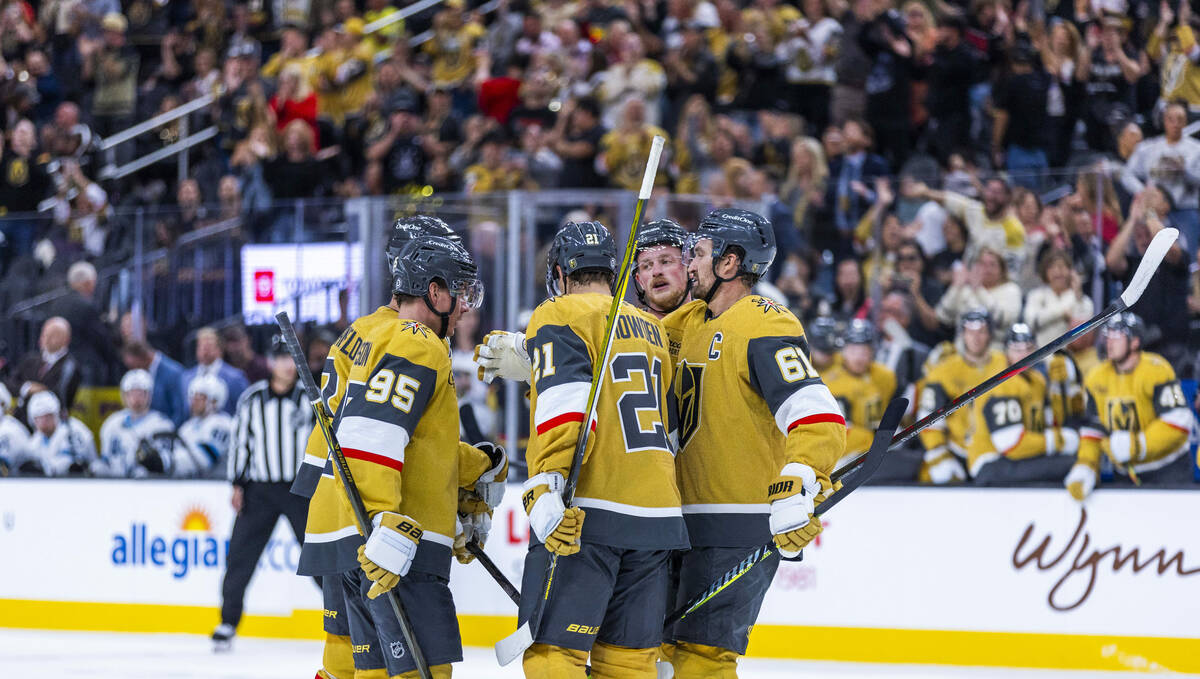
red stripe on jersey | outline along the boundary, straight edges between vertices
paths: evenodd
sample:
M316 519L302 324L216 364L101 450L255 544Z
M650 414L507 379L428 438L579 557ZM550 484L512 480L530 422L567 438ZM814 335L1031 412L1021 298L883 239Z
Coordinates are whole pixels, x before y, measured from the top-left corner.
M1007 457L1009 453L1016 449L1020 444L1024 437L1025 433L1024 430L1015 444L1006 450L1001 453L1003 456Z
M362 460L391 468L397 471L401 471L403 467L403 462L389 457L356 449L348 448L343 448L342 451L346 458Z
M536 434L541 435L561 425L573 422L583 423L584 413L580 412L568 412L553 418L544 422L536 428ZM596 423L593 419L591 426L593 433L596 429Z
M1163 420L1167 425L1180 431L1190 434L1190 430L1186 427L1182 427L1169 421Z
M788 432L799 426L821 423L833 423L847 426L843 416L835 413L821 413L800 418L788 425Z
M1081 435L1081 439L1086 440L1091 440L1100 441L1103 437L1099 435L1083 433Z

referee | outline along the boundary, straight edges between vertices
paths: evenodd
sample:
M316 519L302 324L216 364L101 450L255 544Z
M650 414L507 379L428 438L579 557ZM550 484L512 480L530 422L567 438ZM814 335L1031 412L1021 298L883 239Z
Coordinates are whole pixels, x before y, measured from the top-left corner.
M310 407L298 382L297 371L284 343L277 336L268 355L269 378L251 385L240 398L237 407L233 446L230 453L228 471L233 487L232 504L237 514L228 548L226 570L222 587L221 623L212 634L216 651L228 649L242 615L245 591L280 516L287 516L298 542L303 542L308 500L289 492L312 426Z

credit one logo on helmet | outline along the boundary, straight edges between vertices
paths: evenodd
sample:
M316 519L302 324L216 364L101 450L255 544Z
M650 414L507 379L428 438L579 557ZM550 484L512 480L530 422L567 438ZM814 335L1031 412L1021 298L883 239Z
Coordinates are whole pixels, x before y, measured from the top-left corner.
M228 538L218 538L213 532L211 514L202 506L192 505L185 508L174 530L156 532L147 521L132 520L126 530L112 535L109 556L114 567L166 569L174 579L182 579L199 570L224 570L229 546ZM293 539L283 540L270 539L259 562L259 568L292 573L296 571L300 547Z

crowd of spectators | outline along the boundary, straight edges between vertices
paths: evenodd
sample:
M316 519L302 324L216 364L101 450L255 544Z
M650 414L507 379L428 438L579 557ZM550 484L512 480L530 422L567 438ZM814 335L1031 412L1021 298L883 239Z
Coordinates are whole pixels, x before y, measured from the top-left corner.
M296 214L272 208L273 201L557 188L637 188L652 136L670 140L657 182L659 193L698 194L716 206L742 201L763 206L774 224L780 251L769 282L802 320L875 318L886 355L954 340L956 319L968 308L987 307L998 328L1025 319L1042 342L1090 315L1127 284L1153 234L1168 226L1183 232L1136 310L1147 324L1146 348L1162 353L1184 378L1194 376L1190 326L1200 315L1200 145L1187 130L1200 113L1200 56L1189 2L950 0L502 0L492 12L457 0L372 31L401 7L383 0L314 0L310 3L228 3L217 0L5 0L0 3L0 214L0 307L67 286L72 291L47 312L37 357L3 356L15 401L24 383L44 384L70 405L70 396L37 374L55 367L65 323L76 382L115 385L124 368L144 368L154 375L153 407L177 423L187 415L187 378L212 373L228 384L230 409L241 386L262 374L246 338L198 335L191 370L136 338L95 300L95 262L109 264L130 252L131 228L120 216L126 206L161 210L145 232L151 246L170 246L188 231L236 219L250 239L288 240ZM205 94L214 103L116 148L117 165L174 143L185 133L215 125L218 137L192 150L187 178L179 178L172 159L116 180L102 180L100 139ZM1087 338L1072 348L1082 365L1096 360Z

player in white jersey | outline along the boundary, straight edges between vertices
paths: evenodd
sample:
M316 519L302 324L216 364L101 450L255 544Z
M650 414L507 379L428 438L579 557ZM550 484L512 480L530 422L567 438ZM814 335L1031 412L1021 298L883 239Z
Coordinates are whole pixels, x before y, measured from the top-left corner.
M4 385L0 383L0 477L11 475L17 471L14 463L26 446L29 436L29 431L15 418L10 415L9 411L12 405L12 398L10 393Z
M166 416L150 409L150 401L154 380L146 370L136 369L126 373L120 383L121 398L125 408L111 415L105 420L100 429L101 459L93 470L97 475L115 477L143 477L149 474L170 474L172 470L172 457L167 451L171 445L155 441L156 437L170 436L174 431L174 425Z
M49 476L60 476L86 473L96 459L96 446L90 430L78 419L68 416L65 422L61 419L62 411L60 400L51 392L43 391L32 395L27 402L27 414L34 430L25 447L23 453L15 462L17 467L28 465L29 470Z
M227 390L223 382L214 375L203 375L191 380L187 389L191 417L180 426L178 433L184 444L175 448L175 476L206 476L211 469L225 469L221 462L226 458L235 420L222 410L227 396Z

